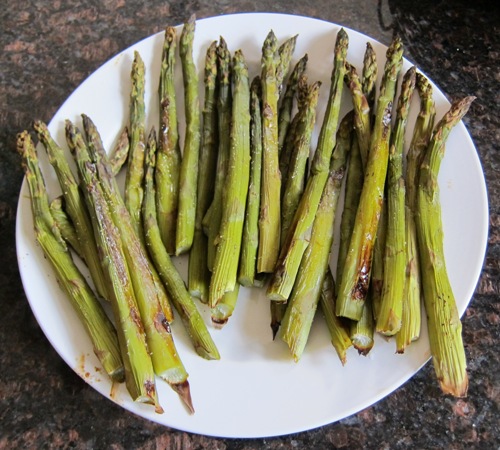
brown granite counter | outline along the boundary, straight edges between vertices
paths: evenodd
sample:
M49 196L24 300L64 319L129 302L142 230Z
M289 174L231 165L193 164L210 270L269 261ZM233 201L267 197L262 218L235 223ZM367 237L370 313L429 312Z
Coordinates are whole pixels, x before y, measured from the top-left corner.
M499 91L500 8L495 1L436 0L432 1L319 0L308 2L293 0L228 1L224 0L177 1L73 0L63 1L34 0L23 2L3 2L0 15L0 251L2 258L0 277L0 448L229 449L329 449L333 448L414 449L500 449L500 365L497 346L500 339L500 220ZM490 206L490 225L487 255L475 293L463 320L463 332L471 381L467 399L455 399L442 395L435 381L432 365L428 364L409 381L380 402L339 422L310 431L277 438L244 440L211 438L170 429L140 419L102 397L69 368L53 349L36 323L24 294L17 265L15 245L15 212L23 175L15 149L15 135L37 118L49 121L59 106L84 79L112 56L137 41L163 29L167 25L179 25L194 12L198 18L247 11L283 12L315 17L334 22L367 34L388 45L394 32L401 34L408 56L452 99L471 94L478 97L464 120L478 150L486 177Z

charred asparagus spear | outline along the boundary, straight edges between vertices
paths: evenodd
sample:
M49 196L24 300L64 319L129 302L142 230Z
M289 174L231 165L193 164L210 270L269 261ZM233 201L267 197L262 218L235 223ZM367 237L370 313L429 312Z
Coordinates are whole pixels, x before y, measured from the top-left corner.
M349 248L344 266L342 279L340 283L336 307L337 315L355 320L359 320L361 316L364 302L369 287L374 242L376 235L382 205L384 188L387 170L391 125L392 105L398 76L402 66L403 56L403 47L400 38L395 38L387 50L387 59L377 105L376 115L362 191Z
M378 71L377 64L376 54L371 44L367 42L363 61L362 82L362 90L368 103L369 108L372 110L375 104L376 92L376 87L377 75Z
M49 160L55 171L64 197L67 212L75 228L77 235L83 254L83 258L87 265L98 294L104 298L108 298L104 273L101 265L89 215L86 208L83 196L78 186L78 182L72 172L62 149L53 139L45 123L38 121L34 121L34 128L40 140L46 149Z
M464 116L475 98L470 96L453 103L450 109L435 127L433 135L420 168L417 198L418 207L416 218L419 253L421 258L422 280L425 310L426 310L430 345L436 375L443 392L459 397L466 396L468 385L468 376L466 370L466 357L461 334L462 328L452 289L447 273L444 253L440 198L439 194L438 175L445 149L445 143L452 129Z
M328 103L320 133L317 148L313 160L309 177L303 194L281 251L279 260L267 290L267 296L272 300L286 302L292 290L302 257L308 245L310 233L323 190L328 178L331 155L336 141L336 131L339 120L339 114L345 74L345 61L348 44L348 35L342 28L338 33L335 46L334 67L332 73L332 79Z
M158 222L162 239L169 254L175 254L176 227L179 196L179 175L181 160L178 131L178 122L174 76L176 61L175 51L176 47L176 32L174 27L166 27L162 53L159 89L160 120L157 161L155 173L155 181L157 192L156 196L158 216Z
M192 248L190 252L188 274L188 285L190 293L205 303L208 303L208 288L210 280L207 259L208 241L203 229L202 221L207 211L213 195L215 179L214 175L217 158L217 147L218 143L217 124L216 92L217 80L217 42L214 41L207 50L204 81L205 85L205 94L203 114L202 143L200 152L195 229Z
M376 331L387 336L392 336L400 330L402 322L403 306L403 297L405 281L406 265L405 236L405 186L403 170L404 139L409 111L411 98L414 93L416 68L412 67L406 73L403 79L401 90L397 106L396 121L392 135L392 141L390 147L387 180L387 230L384 257L384 280L380 308L377 315Z
M259 227L259 239L257 269L258 273L269 273L273 271L278 257L281 225L280 208L281 180L279 169L278 144L278 112L279 86L277 70L280 63L277 38L271 30L263 43L262 54L262 71L261 75L262 89L262 129L263 145L262 180Z
M135 50L131 73L132 87L130 95L129 120L130 145L125 185L125 204L130 214L135 231L142 239L142 234L140 216L140 205L142 204L143 190L143 174L145 143L145 102L144 98L145 90L145 65L139 53Z
M281 326L281 336L288 345L296 362L300 359L306 344L321 292L323 280L329 266L330 254L333 242L335 218L338 201L346 168L346 163L351 144L351 125L348 120L346 126L341 126L337 135L336 145L332 155L328 179L325 185L313 224L309 245L304 253L294 287Z
M406 225L405 229L406 245L406 269L403 314L403 323L400 331L396 336L397 353L402 353L409 344L420 336L421 324L421 306L422 296L420 266L420 258L418 252L417 234L415 222L415 215L417 208L417 192L419 168L432 135L436 111L433 96L433 87L422 74L416 73L416 84L420 99L420 111L415 123L414 131L407 155L405 213Z
M247 196L249 184L250 160L250 92L247 67L242 51L236 51L233 60L234 87L231 130L231 141L227 175L227 183L219 237L209 291L209 305L213 309L226 293L234 290L237 282L237 271L240 254Z
M238 276L238 282L244 286L253 286L255 282L258 241L258 225L260 201L261 178L262 164L262 135L261 104L260 100L261 92L261 84L260 77L256 76L251 83L251 98L250 102L251 126L250 138L251 142L251 156L250 177L245 216Z
M200 104L198 92L198 76L196 66L193 59L193 44L195 32L195 17L194 15L184 24L180 39L179 50L183 74L186 124L186 130L180 170L179 185L179 196L176 238L176 254L179 255L187 251L191 248L194 235L196 212L198 165L201 138L200 115Z
M155 198L156 192L153 177L156 153L155 134L151 132L146 150L145 189L145 194L142 211L146 242L148 250L170 295L171 300L180 316L197 353L205 359L219 359L220 355L207 329L202 317L188 291L179 273L173 263L161 239L155 208Z
M25 131L17 136L17 149L22 158L22 163L30 193L35 233L36 239L55 272L60 285L64 291L79 317L91 341L95 353L107 374L115 381L121 382L124 378L124 369L119 347L116 331L84 277L74 263L50 211L48 197L43 176L40 170L37 156L34 144L29 134Z

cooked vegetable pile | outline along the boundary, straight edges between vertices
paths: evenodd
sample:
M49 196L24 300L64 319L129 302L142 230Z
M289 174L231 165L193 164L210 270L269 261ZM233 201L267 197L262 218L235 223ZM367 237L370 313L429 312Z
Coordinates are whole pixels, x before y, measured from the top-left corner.
M206 51L203 106L199 94L198 71L192 57L196 21L193 17L183 25L179 39L173 26L165 30L158 95L160 110L158 127L146 131L145 66L137 51L132 65L129 119L112 152L107 152L92 118L82 113L82 130L68 120L65 125L66 139L78 172L74 175L62 147L53 140L46 124L35 120L34 131L56 174L63 194L49 201L33 138L27 130L18 135L17 143L30 193L36 238L91 339L97 357L112 381L124 381L133 400L154 405L157 412L162 412L156 389L156 376L170 384L190 411L194 413L187 372L177 351L170 325L175 313L181 318L196 352L203 358L217 360L220 356L196 302L203 302L211 310L211 328L222 328L236 308L240 286L265 288L270 305L270 339L278 337L287 343L296 362L303 354L318 303L330 332L332 343L344 365L347 349L353 346L364 356L373 348L375 333L393 337L398 354L420 336L423 305L436 375L443 392L460 397L467 394L468 382L461 324L445 266L438 175L449 132L464 117L474 97L467 97L455 102L436 124L432 85L414 66L403 74L403 44L397 37L389 46L379 84L375 51L368 42L360 74L347 60L348 34L341 28L336 35L330 86L307 80L307 53L292 65L297 35L280 44L271 30L262 45L261 73L250 76L242 50L231 55L223 38L213 42ZM409 145L404 142L412 97L420 98L420 106ZM341 227L335 275L330 268L335 224ZM177 98L174 76L178 53L182 70L184 99ZM181 254L189 255L188 279L184 281L173 262ZM317 105L321 88L329 91L322 124L317 122ZM340 116L347 92L352 100L351 111ZM126 173L124 190L120 190L115 176L123 169ZM177 116L177 102L185 104L185 118ZM185 120L185 135L180 140L178 122ZM314 150L312 135L317 125L320 133ZM91 282L80 272L81 262L87 267Z

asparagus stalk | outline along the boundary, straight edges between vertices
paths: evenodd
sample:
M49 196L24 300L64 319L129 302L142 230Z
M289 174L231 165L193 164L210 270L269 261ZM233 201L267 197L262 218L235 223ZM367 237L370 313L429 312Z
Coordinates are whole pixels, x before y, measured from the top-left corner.
M280 204L281 186L281 178L279 170L278 145L278 117L279 79L281 75L277 73L280 60L276 36L271 30L263 43L262 52L262 71L261 75L262 89L262 132L263 144L262 181L259 226L259 239L257 269L258 273L269 273L274 270L279 253L281 222Z
M129 120L130 144L126 177L125 184L125 204L130 214L135 231L142 239L142 234L140 216L140 207L142 203L143 191L143 173L145 142L145 104L144 100L145 86L145 66L139 52L135 51L131 72L132 88L130 94Z
M304 73L307 65L308 56L306 53L296 64L287 82L285 90L280 103L278 118L278 150L280 157L280 168L281 166L281 156L292 117L292 113L295 95L297 94L299 80Z
M320 298L320 306L324 315L330 335L332 344L338 355L342 365L345 365L347 358L347 350L353 345L346 325L335 313L335 299L336 298L334 277L329 267L324 277L321 289Z
M179 255L187 251L191 248L194 235L196 213L197 193L198 163L201 137L200 116L200 104L198 92L198 76L196 66L193 59L193 44L195 32L195 17L194 15L184 24L180 39L179 48L183 77L184 89L186 128L185 138L179 177L179 198L176 237L176 254Z
M280 236L282 245L303 191L308 170L307 164L310 151L309 147L311 128L308 129L304 119L305 114L310 116L311 110L307 108L311 99L307 78L304 74L298 81L297 94L298 111L294 116L290 124L284 147L280 155L280 169L282 180L282 208L282 228ZM270 300L271 326L274 340L287 308L287 303ZM316 106L318 92L313 97L314 109ZM314 127L314 118L311 126ZM305 141L301 140L303 134ZM315 109L311 113L315 114Z
M162 241L158 224L155 203L156 190L153 177L156 160L156 148L154 132L151 132L146 149L145 161L146 165L145 174L145 195L142 209L143 223L145 231L146 244L149 252L170 295L171 300L180 316L197 353L205 359L220 359L219 353L208 331L201 315L197 308L180 275L173 263Z
M124 127L124 128L118 137L118 139L110 157L110 164L112 169L112 173L116 176L121 170L123 166L127 160L130 147L129 134L128 127Z
M231 138L224 206L220 229L219 242L217 246L212 276L209 289L209 304L211 308L215 308L226 292L234 291L237 281L237 271L240 254L247 196L249 185L250 159L250 93L247 67L242 51L236 51L234 57L233 65L234 81L234 90L230 138Z
M328 180L324 188L314 221L310 239L310 243L304 254L292 293L281 326L281 337L288 345L295 360L299 360L305 347L320 296L324 277L328 268L334 233L334 224L338 201L346 168L347 155L351 144L350 127L340 127L338 134L336 146L332 156Z
M64 199L61 197L57 197L51 201L49 206L51 214L57 227L58 228L63 239L66 243L70 245L77 255L84 261L84 255L74 226L64 209L63 203Z
M176 227L179 195L179 175L181 159L178 131L178 123L174 75L176 62L175 52L176 48L176 32L174 27L167 27L165 31L160 72L159 93L160 115L157 163L155 173L155 182L157 191L156 206L158 213L158 222L162 239L169 254L175 254Z
M112 217L97 177L96 168L89 160L80 165L81 174L86 190L86 200L92 216L94 230L102 257L103 266L107 277L110 294L110 299L117 328L118 338L125 369L125 381L129 392L135 401L154 405L157 412L163 412L158 399L153 366L145 334L144 325L137 304L130 274L125 258L122 240L116 226L113 222Z
M40 140L43 144L46 150L49 160L55 171L60 185L65 202L67 212L73 223L83 252L83 257L88 267L94 285L98 294L104 298L108 298L105 279L92 229L92 225L85 204L83 196L78 186L78 182L71 170L62 149L54 140L51 136L46 124L40 121L34 121L34 128Z
M207 51L205 67L205 95L203 115L202 142L200 153L196 212L195 229L192 248L190 252L188 272L188 282L189 292L194 296L199 298L204 303L208 303L208 289L210 278L207 261L208 242L203 230L202 222L213 196L215 179L214 175L217 158L217 120L216 97L217 75L217 42L214 41L209 47Z
M205 228L208 228L208 243L207 262L209 270L212 271L214 262L222 214L223 195L227 178L227 170L230 147L230 133L232 109L231 66L231 56L225 41L221 36L217 49L218 69L218 97L217 102L218 130L219 142L214 191L212 202L203 220Z
M363 91L363 86L354 66L347 64L346 73L346 79L352 95L354 110L354 127L356 131L357 137L363 168L366 168L370 146L371 136L371 126L370 122L371 114L369 103Z
M432 86L422 74L416 73L416 84L420 99L420 111L415 123L412 139L407 155L405 213L406 225L405 229L406 245L406 272L403 313L403 323L400 331L396 336L397 353L403 353L406 347L420 336L421 322L421 302L422 298L421 287L420 260L418 252L417 234L414 215L417 209L417 189L419 168L431 137L435 118L435 107Z
M405 238L405 186L403 170L404 139L409 111L411 98L414 92L416 67L412 67L405 73L397 106L396 121L392 135L392 141L390 146L387 181L387 230L384 257L384 280L380 308L377 315L376 331L387 336L392 336L400 330L402 322L403 306L403 297L405 281L406 265Z
M293 150L283 193L281 219L281 230L282 242L287 233L296 211L305 187L306 163L310 153L310 147L312 134L316 120L316 109L321 83L317 82L307 88L306 96L300 106L299 113L299 118L291 146Z
M384 279L384 256L386 244L387 226L387 203L384 198L382 205L373 252L372 269L371 274L370 285L368 295L371 299L373 315L374 319L377 320L380 309Z
M461 334L462 328L452 289L447 273L443 245L443 236L438 179L438 175L445 148L445 143L452 129L464 116L475 98L470 96L453 103L450 109L435 127L433 135L420 168L417 198L418 207L416 218L419 252L421 261L424 302L428 320L428 328L431 353L437 378L443 392L459 397L466 396L468 385L468 376L466 370L466 357Z
M157 300L168 322L173 321L173 314L169 300L156 270L147 257L147 253L142 241L137 234L132 224L132 220L121 197L117 183L114 177L98 131L91 119L87 115L82 114L83 123L88 142L87 146L80 132L70 121L66 121L66 134L68 143L79 165L80 173L84 170L84 162L89 161L96 163L101 185L109 205L114 220L122 234L126 237L130 246L125 246L125 254L131 269L135 289L143 293L139 296Z
M336 141L336 131L338 123L345 71L345 61L348 44L348 35L342 28L338 33L335 46L334 67L332 73L332 79L328 103L320 133L317 147L311 167L310 175L307 181L305 189L284 243L282 247L279 260L267 290L267 296L272 300L286 302L292 290L302 257L308 245L312 226L324 187L328 179L330 158Z
M256 76L251 83L250 100L250 112L251 116L250 129L250 148L251 154L250 177L243 233L241 252L238 275L238 281L241 285L249 287L255 285L256 275L256 265L259 236L258 223L259 215L261 182L262 160L262 130L260 97L261 93L261 84L260 77Z
M355 320L359 320L362 314L363 306L369 285L373 252L373 246L376 235L383 199L383 194L387 170L391 124L392 106L398 75L402 66L403 47L400 38L395 38L387 51L387 58L377 108L376 115L364 181L348 253L345 262L336 305L336 311L338 315Z
M124 369L119 347L116 331L84 277L74 263L49 208L49 202L44 180L40 169L34 143L26 131L17 136L17 149L21 156L27 183L30 192L35 234L37 241L51 265L61 286L79 317L91 341L94 352L106 372L113 381L121 382L124 378Z

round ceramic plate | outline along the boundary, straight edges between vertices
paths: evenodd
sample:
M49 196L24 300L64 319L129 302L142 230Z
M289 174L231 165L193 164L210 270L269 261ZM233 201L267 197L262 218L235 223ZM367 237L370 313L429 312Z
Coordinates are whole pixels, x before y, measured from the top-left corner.
M123 384L114 388L100 369L88 339L68 301L58 286L52 270L35 241L28 189L23 185L18 206L17 237L18 261L26 293L35 316L51 344L71 368L104 396L137 415L170 427L200 434L224 437L262 437L288 434L318 427L346 417L376 402L399 387L422 367L431 356L424 321L421 339L409 347L404 355L395 355L395 343L377 337L375 346L368 357L359 356L353 348L348 353L346 366L342 366L331 344L324 320L320 315L315 320L304 355L298 363L293 362L286 346L279 340L273 341L269 324L269 304L262 289L242 289L234 315L222 330L210 329L221 354L221 361L206 361L195 354L180 323L173 323L174 334L179 352L188 371L196 414L190 416L168 384L158 380L159 397L165 412L157 415L152 407L132 402ZM451 133L439 178L443 213L446 261L461 315L471 298L480 273L486 247L488 210L484 177L476 151L465 126L461 123ZM262 42L272 28L280 42L294 34L299 34L293 62L308 52L309 60L307 73L310 81L322 80L315 139L325 109L333 60L333 49L339 25L304 17L273 14L242 14L198 20L194 45L197 64L202 69L207 46L222 35L232 51L242 48L252 77L259 73ZM64 119L70 119L79 124L81 112L89 115L97 125L107 148L112 148L118 134L127 122L131 64L134 50L139 51L147 67L146 94L148 127L159 123L156 97L163 36L161 32L138 43L113 58L94 73L72 94L55 115L49 127L56 140L64 147ZM378 55L380 73L384 63L386 47L366 36L352 30L347 30L350 39L348 60L360 69L367 41L372 43ZM43 152L39 151L42 167L51 198L61 191ZM438 119L449 108L449 102L436 87L435 96ZM177 68L179 117L183 117L181 73ZM407 136L411 135L419 103L415 98ZM175 260L182 274L186 275L187 259L181 258ZM349 97L346 92L343 113L349 110ZM200 306L208 322L208 310ZM405 61L404 71L411 66ZM430 378L428 383L438 383Z

